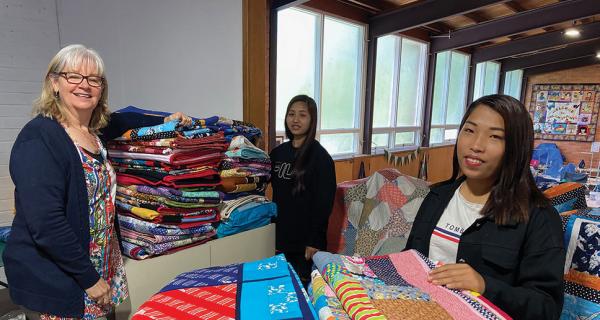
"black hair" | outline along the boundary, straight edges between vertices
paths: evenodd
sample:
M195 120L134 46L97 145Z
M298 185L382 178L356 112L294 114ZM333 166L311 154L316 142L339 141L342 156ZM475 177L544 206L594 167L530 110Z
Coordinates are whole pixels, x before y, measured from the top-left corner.
M295 185L292 190L293 196L302 193L305 189L305 178L310 151L314 141L315 141L317 121L317 105L314 99L306 95L298 95L293 97L288 104L286 111L286 117L292 105L297 102L303 102L307 107L310 118L310 122L306 137L301 146L296 150L294 166L295 178ZM294 137L287 124L287 120L284 121L286 137L293 142Z
M529 219L530 206L546 207L550 205L548 200L537 187L530 169L530 162L534 146L533 123L527 110L521 102L510 96L495 94L482 97L473 102L469 105L461 122L459 132L460 132L471 113L480 105L488 106L503 118L505 134L505 149L499 173L492 187L491 194L482 210L484 216L492 217L498 225L525 222ZM459 175L459 165L457 151L455 147L453 159L453 170L451 178L443 183L447 183L455 181Z

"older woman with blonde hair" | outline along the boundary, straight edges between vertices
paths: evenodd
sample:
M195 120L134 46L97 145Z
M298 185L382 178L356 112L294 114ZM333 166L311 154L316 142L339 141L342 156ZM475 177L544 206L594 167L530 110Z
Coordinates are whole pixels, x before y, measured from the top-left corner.
M12 301L42 319L67 318L93 319L106 316L128 296L127 284L118 242L114 203L116 187L115 173L108 160L101 139L110 139L129 128L123 124L133 123L139 126L153 125L174 119L191 123L189 118L179 113L163 118L133 114L110 114L107 104L108 90L104 64L97 52L82 45L70 45L60 50L50 62L39 98L35 101L34 118L22 129L15 142L10 156L10 173L15 186L15 203L16 213L4 255L5 269Z

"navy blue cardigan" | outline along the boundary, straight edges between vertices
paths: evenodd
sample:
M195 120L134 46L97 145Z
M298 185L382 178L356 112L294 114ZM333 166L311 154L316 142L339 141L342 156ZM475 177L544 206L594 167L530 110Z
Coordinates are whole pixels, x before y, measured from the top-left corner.
M69 317L82 317L84 308L84 290L94 285L100 277L89 259L89 246L90 236L89 229L88 196L81 161L73 142L59 123L49 118L38 116L26 124L15 141L10 158L10 174L15 186L15 205L16 213L3 257L11 297L14 303L35 311ZM111 116L110 125L103 132L102 139L111 139L118 135L129 127L144 126L161 123L163 118L127 113L115 114Z

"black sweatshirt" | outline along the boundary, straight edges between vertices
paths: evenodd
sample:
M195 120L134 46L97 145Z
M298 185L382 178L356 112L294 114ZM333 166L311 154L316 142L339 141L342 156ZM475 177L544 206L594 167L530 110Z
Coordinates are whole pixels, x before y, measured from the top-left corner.
M334 163L331 157L318 141L314 141L308 151L308 157L306 162L305 185L305 191L295 196L291 195L295 184L294 165L296 149L292 146L291 142L285 142L271 151L273 200L277 204L278 214L276 220L276 249L285 252L304 252L306 245L322 250L326 250L326 236L329 216L332 210L336 187L336 180Z

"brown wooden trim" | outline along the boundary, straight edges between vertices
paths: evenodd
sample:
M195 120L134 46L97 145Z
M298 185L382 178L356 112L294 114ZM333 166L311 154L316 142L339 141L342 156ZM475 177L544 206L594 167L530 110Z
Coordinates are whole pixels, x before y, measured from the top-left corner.
M269 60L268 69L268 115L267 119L269 124L267 138L268 142L268 146L267 150L272 150L276 144L276 81L277 51L277 10L270 8L269 13L269 18L268 37L269 41L268 50L268 62Z
M348 5L344 5L336 0L310 0L302 5L308 8L314 9L325 13L363 23L368 23L369 21L370 13L357 7Z
M269 81L268 75L269 67L268 60L269 54L268 49L269 45L269 25L268 21L269 15L269 0L243 0L243 94L243 120L252 123L257 127L261 129L263 133L263 143L258 146L268 151L269 143L269 103L268 99Z
M419 153L419 159L415 160L409 164L396 167L392 164L388 164L384 155L358 155L351 158L335 160L336 176L337 183L345 181L354 180L358 178L360 164L363 162L366 176L370 176L379 170L386 168L395 168L404 174L418 178L420 160L424 154L428 154L428 160L427 181L434 183L443 181L449 178L452 173L452 162L448 160L453 158L454 149L454 145L444 145L428 148L422 148ZM411 154L414 150L393 153L394 155L401 156Z
M429 33L425 30L420 28L419 28L408 30L401 32L397 34L401 36L406 36L412 38L421 40L426 42L430 42L430 37Z

